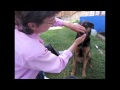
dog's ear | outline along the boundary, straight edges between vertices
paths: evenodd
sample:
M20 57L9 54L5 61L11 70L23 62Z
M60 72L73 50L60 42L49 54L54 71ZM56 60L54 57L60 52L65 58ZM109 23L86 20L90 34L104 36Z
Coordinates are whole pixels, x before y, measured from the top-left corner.
M93 30L94 29L94 25L95 24L91 23L92 25Z
M87 21L81 21L80 24L81 25L85 27L87 29L89 26L89 22Z
M88 27L90 28L94 28L94 24L92 22L88 22Z

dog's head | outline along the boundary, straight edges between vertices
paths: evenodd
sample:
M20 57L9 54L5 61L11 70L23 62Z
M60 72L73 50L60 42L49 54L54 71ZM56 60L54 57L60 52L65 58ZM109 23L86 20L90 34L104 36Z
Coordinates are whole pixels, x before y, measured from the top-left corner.
M86 38L89 37L90 33L91 33L91 29L94 29L94 24L90 22L86 21L81 21L83 22L79 22L79 24L85 27L86 31ZM84 34L80 32L79 34L78 32L78 37L79 37Z

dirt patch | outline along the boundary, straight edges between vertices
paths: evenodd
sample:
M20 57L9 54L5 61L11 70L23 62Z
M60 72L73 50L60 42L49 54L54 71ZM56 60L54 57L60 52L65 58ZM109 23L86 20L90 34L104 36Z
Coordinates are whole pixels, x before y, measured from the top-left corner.
M105 32L100 32L102 33L98 33L105 37Z
M105 36L103 36L106 34L103 34L103 35L98 33L97 36L98 37L105 41Z

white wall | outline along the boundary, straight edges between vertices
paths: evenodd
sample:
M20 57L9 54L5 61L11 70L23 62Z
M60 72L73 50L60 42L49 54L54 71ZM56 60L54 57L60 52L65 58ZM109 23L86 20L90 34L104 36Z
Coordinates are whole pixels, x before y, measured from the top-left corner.
M72 16L62 17L64 20L68 20L72 21L75 20L79 20L80 18L80 16L90 16L101 15L99 14L104 15L105 15L105 11L81 11L77 12L73 15Z

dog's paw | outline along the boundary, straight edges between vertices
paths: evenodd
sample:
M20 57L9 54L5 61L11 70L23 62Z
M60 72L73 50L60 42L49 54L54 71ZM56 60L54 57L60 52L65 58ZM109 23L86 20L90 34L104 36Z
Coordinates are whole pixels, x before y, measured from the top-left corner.
M75 73L71 72L71 76L74 76L74 74Z
M93 65L89 64L90 68L92 68L92 66Z
M82 76L82 78L86 78L87 77L86 74L83 73Z

